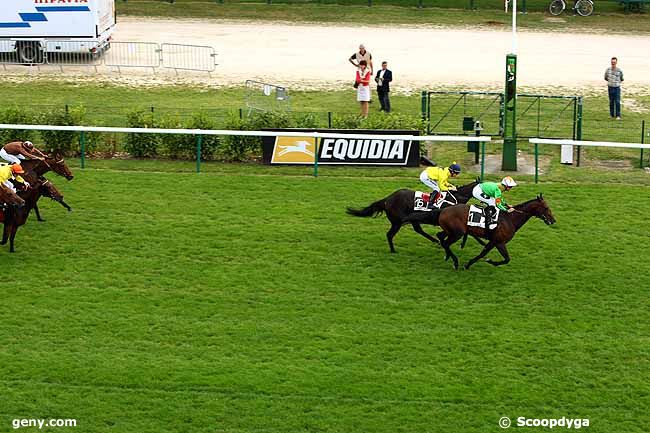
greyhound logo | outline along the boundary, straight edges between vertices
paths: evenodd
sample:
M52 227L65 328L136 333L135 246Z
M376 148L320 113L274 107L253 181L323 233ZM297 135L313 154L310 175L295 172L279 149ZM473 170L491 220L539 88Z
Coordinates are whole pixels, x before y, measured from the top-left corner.
M289 153L294 152L300 152L312 157L315 156L313 152L306 148L312 144L305 141L296 141L293 146L278 146L281 150L278 154L278 156L283 156Z
M313 137L286 137L278 136L276 138L271 161L272 164L313 164L315 156L315 141Z

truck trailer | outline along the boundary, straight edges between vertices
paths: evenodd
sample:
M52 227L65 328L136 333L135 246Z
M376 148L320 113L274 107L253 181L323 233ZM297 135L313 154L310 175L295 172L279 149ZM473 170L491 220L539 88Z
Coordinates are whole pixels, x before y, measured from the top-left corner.
M0 55L16 60L14 62L27 64L42 63L46 56L56 53L79 53L97 56L110 47L111 36L116 23L115 0L0 0Z

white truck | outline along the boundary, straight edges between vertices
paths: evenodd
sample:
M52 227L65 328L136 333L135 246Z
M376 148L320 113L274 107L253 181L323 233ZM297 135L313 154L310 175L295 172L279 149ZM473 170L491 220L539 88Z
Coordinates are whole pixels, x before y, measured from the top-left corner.
M46 56L56 53L72 53L98 56L109 47L110 39L116 23L115 0L0 0L0 62L7 58L15 60L11 63L42 63Z

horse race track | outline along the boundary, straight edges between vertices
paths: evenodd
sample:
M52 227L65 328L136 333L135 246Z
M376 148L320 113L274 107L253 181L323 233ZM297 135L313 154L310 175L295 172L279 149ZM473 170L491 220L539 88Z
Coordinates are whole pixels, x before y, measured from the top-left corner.
M648 236L648 187L596 184L523 184L511 201L526 201L542 190L558 221L553 228L531 220L509 245L512 263L499 269L480 262L469 271L454 272L440 249L406 228L396 238L397 255L389 255L384 235L388 225L384 218L360 219L344 215L345 205L363 206L401 187L418 187L414 179L158 173L78 170L72 183L51 176L75 211L71 215L48 201L41 202L45 223L30 222L18 231L16 255L0 249L4 271L0 309L0 431L10 431L12 418L75 418L78 427L41 430L63 432L337 432L344 433L497 432L499 418L589 418L589 432L645 432L650 422L650 343ZM463 263L480 251L471 239L460 257Z

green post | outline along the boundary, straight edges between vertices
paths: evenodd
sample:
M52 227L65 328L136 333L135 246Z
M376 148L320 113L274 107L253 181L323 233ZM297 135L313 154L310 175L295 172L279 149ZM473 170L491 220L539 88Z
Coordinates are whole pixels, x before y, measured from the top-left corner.
M202 135L197 135L196 138L196 172L200 174L201 164L201 151L202 139Z
M539 157L538 148L538 143L535 143L534 146L535 166L535 182L537 185L538 181L538 155Z
M482 182L484 180L485 164L485 143L483 140L481 143L481 172L480 177Z
M428 92L426 91L422 91L421 94L421 118L422 120L427 122L427 134L430 134L430 126L428 116L429 103Z
M81 168L84 169L85 167L85 132L81 130L80 135L80 160Z
M316 177L318 176L318 163L319 147L318 149L319 142L318 137L314 137L314 145L315 143L314 150L314 165L313 176Z
M582 139L583 112L583 99L581 95L577 101L577 116L576 123L577 121L576 132L576 140L581 141ZM581 146L578 146L577 153L576 167L580 167L581 151Z
M502 170L507 171L517 171L516 112L516 79L517 57L515 54L507 54L506 59L505 90L505 100L504 141L502 159Z
M645 130L645 120L642 120L641 131L641 144L644 144ZM643 168L643 162L644 150L645 149L641 148L640 153L640 168Z

